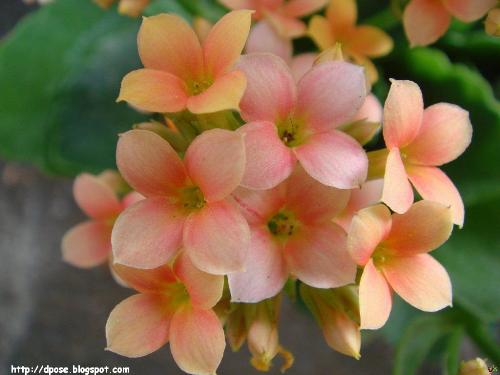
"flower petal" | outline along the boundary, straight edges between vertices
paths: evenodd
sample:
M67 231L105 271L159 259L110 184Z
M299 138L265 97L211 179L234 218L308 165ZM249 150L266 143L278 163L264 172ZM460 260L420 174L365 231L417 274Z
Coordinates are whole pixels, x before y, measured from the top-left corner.
M369 261L375 248L387 237L391 229L391 214L387 207L381 204L371 206L360 210L353 218L348 232L347 243L347 248L351 256L358 265L365 265Z
M335 31L343 30L342 31L348 30L354 26L356 22L357 16L357 8L355 0L331 0L326 12L326 15L330 24L331 24Z
M125 101L135 107L144 111L164 113L169 112L177 112L182 110L186 107L188 96L184 82L176 76L169 73L157 70L147 69L140 69L128 73L123 79L121 85L120 93L117 101Z
M460 20L464 22L470 22L475 21L482 17L492 8L497 4L497 0L443 0L443 3L447 10L454 16Z
M173 257L180 247L182 242L182 232L185 216L178 207L162 197L153 197L141 201L127 208L118 218L112 231L112 246L115 263L137 268L149 269L158 267L166 263Z
M455 159L462 154L469 145L472 137L472 126L470 122L468 112L456 105L445 103L440 103L428 107L424 112L422 124L420 131L412 143L405 148L405 152L408 156L408 161L415 164L431 165L434 166L445 164Z
M328 132L316 134L310 137L307 142L294 149L297 158L306 171L314 178L323 184L341 189L348 189L360 186L366 180L368 165L368 160L365 152L361 146L351 137L337 130L333 130Z
M286 147L278 136L277 128L272 122L250 122L238 129L239 132L245 135L246 162L245 171L241 184L244 187L251 189L269 189L276 186L287 178L291 174L293 169L296 164L296 159L292 151Z
M318 288L333 288L353 283L355 279L356 270L356 266L348 254L346 247L346 235L342 228L331 222L322 223L311 227L301 227L298 233L288 240L284 249L285 258L290 271L294 275L303 282L311 286Z
M287 182L285 182L272 189L266 190L252 190L244 188L239 188L233 193L233 197L238 204L241 211L251 226L252 225L268 224L266 223L271 217L273 215L282 208L286 201Z
M383 267L384 274L392 288L406 301L413 306L421 310L432 312L437 311L452 305L452 289L451 282L447 273L443 266L428 254L420 254L408 257L395 257L388 261Z
M328 21L325 17L318 15L314 15L311 19L308 26L308 35L314 42L318 46L320 50L326 50L334 45L336 40L333 34L332 27Z
M361 67L342 61L332 61L316 65L298 82L298 90L297 109L295 114L296 118L304 118L308 124L317 132L329 130L350 120L361 107L365 99L366 91L365 78Z
M384 180L384 184L382 196L382 201L388 205L392 210L398 213L403 213L407 211L413 202L414 197L412 188L410 183L398 148L393 148L388 155L385 169Z
M219 301L222 296L224 281L224 277L222 276L208 274L196 268L184 251L177 258L174 264L174 271L177 276L184 284L190 296L191 303L198 308L207 309L212 308Z
M216 77L224 73L231 68L239 57L247 40L251 24L251 16L253 12L250 10L238 10L230 12L224 16L216 23L203 43L205 66L208 73Z
M184 244L187 252L196 267L206 272L217 275L240 271L244 268L250 234L248 224L237 208L226 200L208 204L200 210L191 214L185 223L184 234Z
M443 35L449 27L451 16L443 5L441 1L427 0L411 0L404 10L403 17L403 23L406 35L409 40L412 47L419 46L424 46L433 43Z
M177 279L169 265L165 265L152 269L141 269L129 267L120 264L114 263L111 268L122 281L128 286L142 293L162 293L166 295L169 284L176 283Z
M193 181L201 190L207 202L214 202L223 199L232 193L240 183L243 177L245 170L245 148L244 137L241 133L220 129L212 129L201 133L191 144L186 152L185 158L185 162L189 175Z
M299 19L275 12L270 12L266 15L267 20L269 21L281 36L292 39L297 38L304 36L307 30L306 25Z
M439 247L450 237L453 227L451 212L450 208L442 204L425 200L414 203L411 208L404 214L398 214L396 213L392 215L392 227L390 235L385 239L383 247L387 249L396 255L401 256L407 256L419 253L429 252Z
M290 63L290 67L293 77L297 83L309 70L311 70L317 57L316 53L303 53L293 57Z
M114 352L121 355L133 358L144 356L157 350L168 342L170 322L172 315L165 297L154 294L136 294L124 300L115 307L107 320L106 327L107 350Z
M226 110L239 110L239 103L244 94L247 83L247 81L244 75L241 71L233 71L219 76L209 88L200 94L187 99L187 107L189 111L196 114L211 113Z
M74 266L82 268L88 268L96 266L107 261L111 252L111 226L103 222L93 221L86 221L70 229L64 236L62 240L62 253L64 261Z
M254 5L254 0L220 0L218 1L226 7L233 10L244 9L253 9Z
M228 279L232 302L255 303L274 296L280 292L284 285L287 279L288 273L283 257L281 247L273 239L265 226L252 227L247 259L245 263L245 271L233 273L228 275Z
M283 11L286 15L290 17L301 18L310 14L314 13L318 11L325 6L328 2L328 0L291 0L286 2L283 7Z
M90 217L97 219L108 219L118 214L123 209L118 198L112 188L103 181L97 177L87 173L81 173L75 180L73 187L73 195L79 207Z
M184 165L175 151L163 138L153 132L144 130L131 130L121 135L118 142L116 160L117 158L117 165L124 179L136 190L140 193L146 196L164 195L175 195L178 189L186 183L187 177Z
M389 53L393 47L393 42L391 37L381 29L371 26L364 25L356 27L349 40L349 49L355 51L356 53L364 56L375 57L383 56Z
M198 78L203 69L203 53L198 38L195 33L187 22L177 15L166 13L144 18L138 36L138 46L140 58L146 68L165 71L177 76L185 80Z
M175 361L182 371L190 374L209 375L215 374L216 370L222 359L225 347L225 342L223 328L216 314L211 310L205 310L197 308L186 307L177 311L174 315L172 319L170 331L170 345L172 354Z
M382 121L383 109L380 102L374 94L370 93L366 97L361 107L354 117L352 121L366 120L364 121L379 123Z
M265 19L255 24L252 28L250 32L246 47L246 53L249 54L263 52L271 53L281 58L286 61L290 60L292 56L292 48L293 48L291 40L280 35L277 32Z
M418 85L411 81L391 80L392 84L384 106L384 120L383 135L387 148L391 149L397 147L401 148L407 145L413 141L417 135L420 129L423 117L423 100L421 91Z
M255 121L269 121L274 123L278 119L285 119L292 110L295 104L296 96L296 90L295 83L288 67L284 61L278 57L270 54L260 53L242 56L239 63L237 64L237 68L243 71L247 78L248 85L240 104L242 118L248 122Z
M318 182L307 174L302 167L298 166L294 172L286 182L288 187L287 191L286 206L295 213L300 221L310 224L332 220L347 204L350 194L349 190L342 190L327 186Z
M451 208L453 223L462 228L464 221L464 205L459 192L453 183L444 172L438 168L432 167L428 167L410 166L408 169L408 175L410 180L418 192L424 199L441 203L447 206L451 206Z
M376 268L371 259L365 266L360 280L359 293L360 312L361 322L360 329L379 329L385 324L389 317L392 306L392 302L391 291L384 277Z

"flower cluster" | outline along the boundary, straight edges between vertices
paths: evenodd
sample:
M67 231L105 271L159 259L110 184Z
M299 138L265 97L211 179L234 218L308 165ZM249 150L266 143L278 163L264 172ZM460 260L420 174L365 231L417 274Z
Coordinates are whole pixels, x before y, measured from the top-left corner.
M252 16L258 21L253 32L265 27L277 28L280 39L303 35L307 28L296 18L324 6L324 1L223 1L227 6L249 6L257 10L233 10L212 27L204 22L198 35L184 20L170 13L144 18L138 37L139 54L144 67L124 76L119 99L140 110L157 113L151 122L139 124L119 137L116 155L120 177L109 172L99 176L81 175L75 182L75 200L92 219L70 230L63 240L64 259L75 265L88 268L111 258L113 271L121 282L139 292L116 306L106 323L107 349L132 358L147 355L169 342L174 359L183 371L193 374L214 374L223 356L226 335L232 350L238 350L246 339L256 369L268 370L274 357L282 355L285 369L293 363L293 356L280 344L278 330L280 304L285 292L303 300L316 319L330 348L359 359L361 343L360 329L379 329L389 318L393 291L419 310L436 311L452 304L451 282L445 269L428 253L445 243L455 225L463 226L465 212L459 192L439 167L458 157L469 145L473 131L466 111L453 104L438 103L424 109L422 93L415 82L393 79L384 107L367 89L367 59L389 52L392 42L384 33L370 27L355 26L356 12L350 1L331 1L326 18L312 18L309 32L324 51L295 72L288 61L271 53L257 52L240 56L250 31ZM364 148L382 127L385 148L367 153ZM336 41L340 41L350 62L344 60ZM415 201L413 186L424 200Z

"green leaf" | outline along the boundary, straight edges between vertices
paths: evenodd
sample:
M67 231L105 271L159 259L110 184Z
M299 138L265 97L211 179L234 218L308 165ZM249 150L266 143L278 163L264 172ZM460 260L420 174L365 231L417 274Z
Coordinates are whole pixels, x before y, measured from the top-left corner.
M462 327L458 327L447 337L445 347L444 358L443 368L444 366L446 375L457 375L458 373L460 362L460 351L462 342L464 335L464 331Z
M114 153L118 133L128 129L132 124L145 118L123 104L116 105L115 101L122 76L139 66L135 42L139 21L119 16L115 10L103 11L89 1L63 0L43 7L21 21L0 47L0 149L0 153L4 158L33 163L51 173L74 174L84 170L96 171L114 166Z
M153 0L150 4L145 10L144 14L147 16L150 16L161 13L174 13L184 18L188 21L192 21L192 14L176 0Z

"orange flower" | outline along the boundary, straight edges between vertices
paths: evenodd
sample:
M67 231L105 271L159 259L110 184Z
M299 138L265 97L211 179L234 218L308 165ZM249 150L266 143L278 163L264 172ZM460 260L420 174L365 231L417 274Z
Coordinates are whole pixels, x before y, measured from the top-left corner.
M242 71L232 70L234 63L238 59L246 41L250 27L252 11L241 10L228 13L214 26L201 44L194 30L181 17L171 14L162 14L145 18L138 35L139 54L145 68L133 71L124 77L118 101L123 100L140 109L152 112L169 113L182 111L187 108L190 112L200 114L232 109L237 110L246 86L246 79Z
M118 11L121 14L126 15L132 17L137 17L141 15L143 11L149 4L151 0L119 0ZM109 8L116 0L93 0L96 4L105 9Z
M370 59L388 54L393 49L393 42L389 35L380 29L375 27L366 25L356 26L357 10L355 0L331 0L326 12L326 18L318 15L311 18L309 25L308 33L321 50L325 50L332 47L337 43L341 43L342 51L346 57L365 67L367 76L372 83L378 79L378 74L376 68Z

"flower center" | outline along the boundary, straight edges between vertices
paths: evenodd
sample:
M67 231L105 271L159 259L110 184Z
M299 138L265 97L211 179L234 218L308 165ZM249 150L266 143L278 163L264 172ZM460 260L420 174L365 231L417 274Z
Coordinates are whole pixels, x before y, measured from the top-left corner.
M294 147L298 146L304 142L306 137L304 123L305 122L290 115L284 120L279 121L276 123L278 131L278 135L285 145L289 147Z
M274 236L279 237L285 238L291 236L297 232L299 226L299 222L291 212L284 211L280 211L269 220L267 224L269 230Z
M201 209L205 204L205 200L202 191L197 187L194 186L183 189L180 193L180 197L181 203L184 208L188 210L194 210Z
M203 79L195 80L191 80L187 82L188 91L191 96L199 95L207 89L213 84L213 80L209 78L205 78Z
M165 287L164 294L169 297L170 307L177 308L185 303L189 302L190 298L189 294L184 284L180 282L176 282L169 284Z

